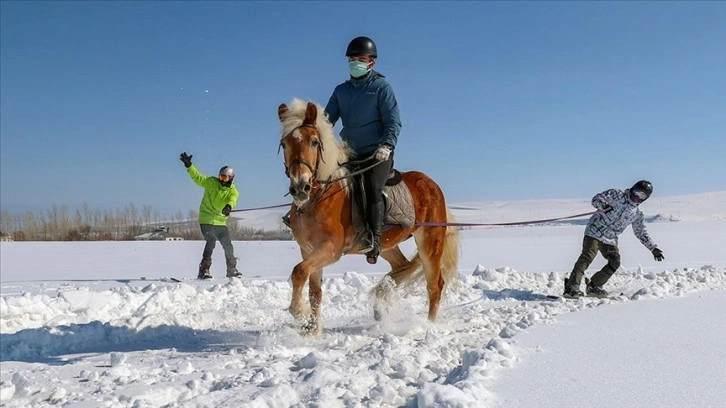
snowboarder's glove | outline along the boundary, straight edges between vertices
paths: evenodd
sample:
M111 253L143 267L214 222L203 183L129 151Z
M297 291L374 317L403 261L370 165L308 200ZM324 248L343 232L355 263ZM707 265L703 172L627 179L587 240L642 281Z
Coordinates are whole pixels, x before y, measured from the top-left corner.
M392 150L392 147L388 145L384 144L376 150L375 155L375 159L378 161L384 161L388 160L389 157Z
M231 212L231 207L228 203L227 206L226 204L222 210L222 214L226 216L229 216Z
M654 248L652 251L653 256L656 261L660 261L664 260L664 256L662 251L658 248Z
M601 211L604 213L608 213L614 209L609 205L606 205Z
M185 152L184 152L180 155L180 159L184 164L186 168L189 168L192 164L192 159L193 155L189 155Z

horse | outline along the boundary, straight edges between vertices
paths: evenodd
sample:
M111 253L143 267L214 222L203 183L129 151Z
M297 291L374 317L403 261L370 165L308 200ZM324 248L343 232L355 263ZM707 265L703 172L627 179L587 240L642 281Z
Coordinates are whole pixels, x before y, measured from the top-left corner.
M324 267L335 263L345 254L362 254L352 216L353 195L352 180L353 173L345 164L354 157L346 143L338 139L321 106L315 103L294 99L289 107L284 103L278 106L278 115L282 129L280 144L284 157L285 172L289 180L289 193L292 198L290 224L293 236L299 245L302 259L291 271L292 295L289 311L301 325L302 333L314 336L321 335L322 272ZM391 291L399 285L412 284L425 278L428 298L428 320L436 321L442 296L446 284L454 281L458 275L459 241L457 229L447 224L454 220L441 189L430 177L419 171L401 172L402 180L410 191L414 204L415 224L407 229L398 224L385 228L381 237L381 257L390 264L391 270L371 291L375 294L374 317L378 321L388 309ZM415 240L417 251L410 260L400 251L399 244L411 237ZM303 301L303 289L306 282L309 286L308 293L309 305Z

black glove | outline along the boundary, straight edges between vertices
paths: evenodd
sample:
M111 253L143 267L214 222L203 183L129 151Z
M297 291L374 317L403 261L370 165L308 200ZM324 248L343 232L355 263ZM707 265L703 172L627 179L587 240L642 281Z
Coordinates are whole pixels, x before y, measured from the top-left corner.
M652 250L652 253L656 261L660 261L664 260L664 256L662 251L658 248L656 248Z
M222 214L226 216L229 216L231 212L231 207L228 203L227 206L226 204L222 210Z
M193 155L189 155L185 152L184 152L180 155L180 159L184 164L186 168L190 167L192 164L192 159Z
M611 206L607 205L601 210L603 213L607 213L613 210L613 208Z

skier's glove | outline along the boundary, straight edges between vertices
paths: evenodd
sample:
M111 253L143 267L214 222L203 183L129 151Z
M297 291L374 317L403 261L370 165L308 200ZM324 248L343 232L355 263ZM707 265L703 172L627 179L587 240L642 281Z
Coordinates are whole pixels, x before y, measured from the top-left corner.
M375 155L375 159L378 161L384 161L388 160L389 157L392 150L392 147L388 145L384 144L376 150Z
M231 212L231 207L228 203L227 206L226 204L222 210L222 214L225 216L229 216Z
M192 164L192 159L193 155L189 155L185 152L184 152L180 155L180 159L184 164L186 168L189 168Z
M660 261L664 260L664 256L662 251L658 248L656 248L652 250L652 253L656 261Z

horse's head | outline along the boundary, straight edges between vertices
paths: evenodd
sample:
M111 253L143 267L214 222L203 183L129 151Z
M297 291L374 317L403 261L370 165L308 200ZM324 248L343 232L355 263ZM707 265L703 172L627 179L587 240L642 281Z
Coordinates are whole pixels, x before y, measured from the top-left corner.
M322 107L312 102L305 103L295 98L289 107L283 103L278 108L278 116L283 128L280 145L284 153L284 162L286 174L290 180L289 191L297 207L302 207L310 199L313 189L319 186L319 182L342 174L346 171L338 164L347 160L349 150L336 140L332 126L326 118Z

